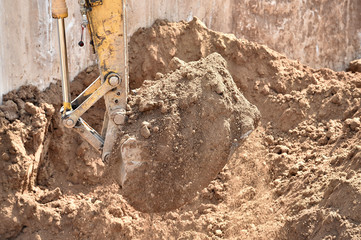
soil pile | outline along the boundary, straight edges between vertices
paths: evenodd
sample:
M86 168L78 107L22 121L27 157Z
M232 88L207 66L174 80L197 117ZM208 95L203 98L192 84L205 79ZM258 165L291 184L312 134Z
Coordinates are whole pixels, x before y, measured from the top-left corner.
M239 91L226 68L225 60L216 52L199 61L185 64L175 58L171 61L177 61L178 69L156 81L145 82L129 99L129 118L124 127L124 136L118 139L119 144L112 156L116 161L121 162L121 167L113 167L121 170L120 179L124 195L137 210L148 212L157 212L173 210L183 205L192 199L217 176L237 148L257 126L260 117L257 108L249 103Z
M1 185L0 238L37 239L134 239L354 239L361 238L360 216L361 182L360 133L361 73L337 72L326 69L315 70L289 59L267 47L228 35L208 30L198 19L189 22L171 23L159 20L150 29L140 29L130 40L130 66L131 88L140 87L145 79L157 81L165 74L174 70L174 56L186 62L198 60L217 51L226 61L226 67L238 87L245 97L260 110L262 117L260 125L249 137L213 182L200 192L192 202L175 211L156 214L146 214L135 211L123 198L121 189L109 178L107 166L102 163L99 156L74 133L59 124L59 115L61 87L53 84L47 91L41 93L32 88L24 87L7 95L1 108L0 133L2 145L0 154ZM75 94L96 78L96 73L89 69L71 84ZM101 102L84 117L91 124L99 129L102 117ZM50 104L55 107L54 115Z

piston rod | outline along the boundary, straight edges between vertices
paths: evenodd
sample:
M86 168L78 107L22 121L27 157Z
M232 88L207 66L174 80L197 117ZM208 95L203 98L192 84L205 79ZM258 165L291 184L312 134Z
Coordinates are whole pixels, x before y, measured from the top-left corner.
M70 86L70 82L68 72L68 66L67 51L66 40L65 29L64 18L59 18L58 20L57 18L58 32L59 45L60 55L61 66L62 84L62 88L63 104L64 110L63 114L67 113L66 112L71 110L71 103Z
M67 48L66 44L65 23L64 18L68 17L68 10L67 5L65 0L52 0L52 17L57 19L58 34L59 44L60 57L61 67L62 85L63 107L63 116L65 116L67 111L73 110L72 109L71 105L70 84L68 69Z

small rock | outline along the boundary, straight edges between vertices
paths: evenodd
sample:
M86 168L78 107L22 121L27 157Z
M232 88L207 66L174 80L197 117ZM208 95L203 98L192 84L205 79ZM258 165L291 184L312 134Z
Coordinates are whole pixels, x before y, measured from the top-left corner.
M169 99L172 100L176 100L177 99L177 95L175 93L171 93L169 96Z
M61 188L57 188L53 190L45 193L41 196L40 197L37 201L43 204L54 201L59 199L62 194L61 190L59 189Z
M17 105L14 101L10 100L7 101L3 104L5 105L0 106L0 110L2 110L6 118L10 121L12 121L18 118L19 118L18 109Z
M53 105L46 103L42 103L41 106L44 110L46 114L46 115L50 116L54 114L55 113L55 109Z
M301 161L297 163L298 170L302 171L304 169L305 165L306 164L302 161Z
M34 237L35 240L42 240L41 236L37 233L36 233Z
M159 130L160 130L158 126L154 126L156 127L153 127L153 131L155 132L159 132Z
M269 95L270 91L270 89L268 85L264 85L261 90L262 91L260 91L262 95L266 96Z
M166 105L162 105L161 108L161 113L165 114L166 113L168 112L168 109Z
M145 138L148 139L151 135L151 133L149 129L146 125L143 125L140 131L141 135Z
M356 72L361 72L361 59L359 59L357 60L351 61L347 70L347 71Z
M266 140L264 141L270 145L272 145L274 142L274 137L271 135L267 135L268 136L265 136L264 140Z
M316 154L314 153L309 153L307 154L306 155L304 159L307 160L305 161L311 160L316 158Z
M179 218L179 214L175 212L170 212L166 214L166 218L173 220L175 220Z
M330 130L329 129L326 133L326 137L329 138L330 138L334 135L334 131Z
M8 153L4 152L1 156L1 159L6 162L10 160L10 157Z
M34 104L30 102L26 102L25 105L25 111L30 114L33 115L34 115L39 112L38 107L34 105Z
M159 80L163 78L164 76L162 73L158 72L157 74L156 72L155 79L155 80Z
M278 154L287 153L289 153L290 149L286 146L282 145L279 145L275 147L274 152Z
M340 94L335 94L331 99L330 101L334 104L339 105L341 105L342 101L341 103L342 97Z
M21 110L25 108L25 102L21 99L19 98L14 100L18 106L19 109Z
M327 136L323 136L318 140L318 144L321 145L326 145L328 142L328 140Z
M289 175L291 176L295 176L299 170L299 167L296 165L292 166L289 170Z
M195 73L191 72L189 72L186 74L186 78L189 80L191 80L195 78L196 77Z
M224 85L222 83L218 83L215 88L216 93L221 95L222 93L223 95L224 89Z
M303 98L299 100L299 104L301 108L309 108L309 104L307 100L308 99Z
M139 105L139 111L142 112L149 111L155 109L157 105L155 102L151 102L141 101Z
M293 96L289 94L285 94L284 97L286 101L287 102L292 100L293 98Z
M350 129L354 131L358 129L360 126L361 125L360 118L354 118L352 119L347 119L345 120L345 124L350 127Z
M181 67L185 65L185 62L180 59L176 57L174 57L170 62L168 67L169 67L170 70L173 71L180 68Z
M142 125L148 127L148 129L151 125L149 122L145 121L144 122L143 120Z
M220 236L222 236L223 232L219 229L218 229L215 231L215 235Z

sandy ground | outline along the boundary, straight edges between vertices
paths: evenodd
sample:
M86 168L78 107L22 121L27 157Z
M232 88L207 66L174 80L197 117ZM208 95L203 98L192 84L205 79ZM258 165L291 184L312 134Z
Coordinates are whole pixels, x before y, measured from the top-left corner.
M141 86L144 79L157 81L170 72L177 71L171 63L175 56L185 62L196 61L214 52L218 53L226 60L226 67L239 89L247 99L259 109L262 117L259 126L236 152L219 175L188 204L175 211L153 214L141 213L132 208L122 196L122 190L108 175L108 166L103 163L97 153L75 133L61 126L59 112L61 101L61 90L59 82L42 93L33 87L25 86L4 96L4 105L0 107L0 207L0 238L27 239L247 239L361 239L361 152L360 135L361 73L335 72L328 69L313 69L289 59L265 46L209 30L197 19L189 23L170 23L158 20L150 29L141 29L133 35L130 44L130 85L133 89ZM92 66L76 78L71 87L75 96L98 75ZM102 122L104 104L100 101L85 117L98 131Z

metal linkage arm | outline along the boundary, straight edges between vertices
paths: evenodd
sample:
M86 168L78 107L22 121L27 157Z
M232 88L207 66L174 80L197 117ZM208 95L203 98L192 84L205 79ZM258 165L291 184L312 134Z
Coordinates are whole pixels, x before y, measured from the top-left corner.
M104 139L91 127L81 118L79 118L79 119L76 126L74 128L79 134L82 138L83 138L90 144L98 151L101 152L104 145Z
M88 86L84 91L71 102L72 108L75 109L80 105L92 94L101 86L101 77L98 77L95 81Z
M100 87L95 91L75 109L72 111L66 112L65 115L62 120L64 125L68 128L72 128L76 126L78 119L92 106L101 98L111 90L115 88L119 85L120 81L120 78L115 74L110 74L106 79L106 81L100 85Z

